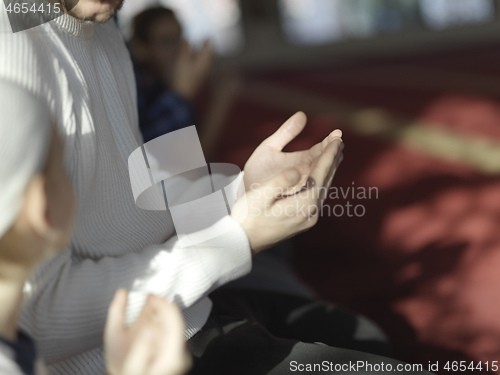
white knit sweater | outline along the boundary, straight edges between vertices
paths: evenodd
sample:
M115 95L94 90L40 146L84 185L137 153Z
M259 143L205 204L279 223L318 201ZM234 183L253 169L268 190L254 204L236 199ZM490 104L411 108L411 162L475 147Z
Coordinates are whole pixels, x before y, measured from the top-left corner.
M69 249L41 267L27 287L28 298L21 320L21 327L36 339L41 353L53 374L85 374L94 375L104 373L102 335L108 307L115 291L121 287L131 290L128 315L131 320L139 313L147 293L151 292L174 299L183 310L187 325L186 338L193 336L205 323L212 305L206 295L219 286L249 272L251 267L251 255L247 237L241 226L228 216L221 221L228 229L227 233L202 245L180 249L170 215L164 211L144 211L135 206L130 185L127 158L140 144L133 72L128 52L114 22L101 25L81 22L65 14L54 21L21 33L0 33L0 91L4 81L13 82L38 98L50 111L52 119L40 117L38 121L54 121L64 137L68 172L75 188L79 207L76 228ZM7 18L3 9L0 15L0 30L6 30Z

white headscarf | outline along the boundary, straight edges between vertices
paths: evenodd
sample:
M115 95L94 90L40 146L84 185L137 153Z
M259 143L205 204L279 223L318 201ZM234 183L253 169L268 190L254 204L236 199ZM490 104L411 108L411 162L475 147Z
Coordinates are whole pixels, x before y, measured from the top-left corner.
M50 116L47 108L32 95L17 85L0 80L0 239L15 221L22 205L26 188L30 180L45 167L51 138L51 131Z

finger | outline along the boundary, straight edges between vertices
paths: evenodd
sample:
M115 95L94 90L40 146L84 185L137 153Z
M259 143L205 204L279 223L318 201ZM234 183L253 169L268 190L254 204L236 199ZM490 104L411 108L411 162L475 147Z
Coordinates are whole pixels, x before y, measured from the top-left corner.
M336 138L342 138L343 133L342 132L340 129L335 129L334 131L329 134L327 138L334 140L332 139Z
M328 188L330 187L331 183L332 180L336 170L339 166L343 159L344 142L340 139L337 140L340 142L338 151L337 152L335 156L334 162L326 180L325 186Z
M315 183L314 189L321 190L319 195L319 199L320 203L324 198L322 196L325 192L325 188L328 181L327 181L329 174L333 173L332 168L336 160L336 156L340 151L340 147L341 141L337 140L328 145L323 152L318 158L316 164L310 174L311 177Z
M299 181L301 176L299 172L295 169L288 169L267 181L264 184L254 191L255 194L260 197L264 197L265 203L271 203L285 195L289 189L297 185Z
M128 292L124 289L119 289L115 294L114 298L108 310L107 322L105 329L105 340L111 336L109 335L114 335L124 327L124 323L127 304L128 296Z
M297 112L292 116L273 134L261 143L274 148L280 151L289 143L295 138L299 135L306 125L307 119L306 115L302 112Z
M174 356L169 352L165 353L168 355L160 356L158 357L158 361L153 362L147 375L182 375L186 373L192 366L192 357L190 353L186 350L181 353L175 353L178 355Z
M136 374L150 375L149 367L154 355L154 346L152 344L157 334L151 327L145 327L135 337L128 355L124 362L122 375L138 375Z
M135 331L142 330L144 327L149 326L154 319L155 314L154 310L155 310L153 303L154 295L148 295L140 313L138 317L132 325L131 328Z
M160 375L166 373L167 368L170 371L167 373L178 374L183 373L189 366L191 361L187 351L184 333L184 321L181 313L175 304L168 302L164 299L157 301L160 314L165 319L162 319L163 324L162 329L162 339L159 345L161 355L157 356L151 366L151 375Z
M152 304L157 314L157 318L155 321L155 326L158 332L160 332L160 336L164 338L162 341L162 345L169 346L169 344L181 343L185 342L184 334L185 328L184 320L182 314L177 306L172 302L167 301L165 298L158 297L154 297ZM179 347L179 345L171 345L174 347Z
M328 136L323 139L323 141L313 146L309 151L311 159L312 160L313 160L319 156L322 152L329 144L337 139L343 140L342 139L342 131L339 129L335 129L337 130L332 131Z
M166 351L166 355L159 355L155 361L151 364L147 375L182 375L186 373L192 366L192 357L190 353L186 349L181 353L175 353L175 357L170 351Z
M336 156L334 164L333 164L326 181L324 188L320 197L320 206L322 206L326 198L328 190L330 189L333 179L338 168L343 159L343 154L339 150L339 154Z
M158 331L165 331L170 324L170 319L174 319L177 317L170 317L170 309L173 308L177 309L175 304L168 302L165 298L153 295L148 296L148 306L149 312L147 317L149 318L148 324L154 325ZM183 333L183 321L181 316L180 321L181 327L180 329ZM176 321L179 322L179 320Z

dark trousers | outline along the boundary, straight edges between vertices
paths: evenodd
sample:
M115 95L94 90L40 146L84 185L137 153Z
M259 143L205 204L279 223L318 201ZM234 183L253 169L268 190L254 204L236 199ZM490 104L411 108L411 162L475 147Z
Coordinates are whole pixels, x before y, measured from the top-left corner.
M374 325L352 313L323 302L272 292L241 290L220 290L210 296L214 304L210 317L203 329L188 341L188 346L193 355L194 365L189 375L240 375L291 374L299 372L321 374L425 374L418 371L397 371L397 366L403 363L385 357L390 355L390 348ZM392 371L382 371L390 366ZM316 371L307 371L308 368Z

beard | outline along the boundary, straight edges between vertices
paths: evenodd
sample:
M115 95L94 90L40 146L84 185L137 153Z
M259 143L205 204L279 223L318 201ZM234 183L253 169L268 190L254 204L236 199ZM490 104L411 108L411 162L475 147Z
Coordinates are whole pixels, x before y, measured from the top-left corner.
M101 23L105 23L115 16L118 11L123 7L124 0L61 0L65 12L80 20Z

